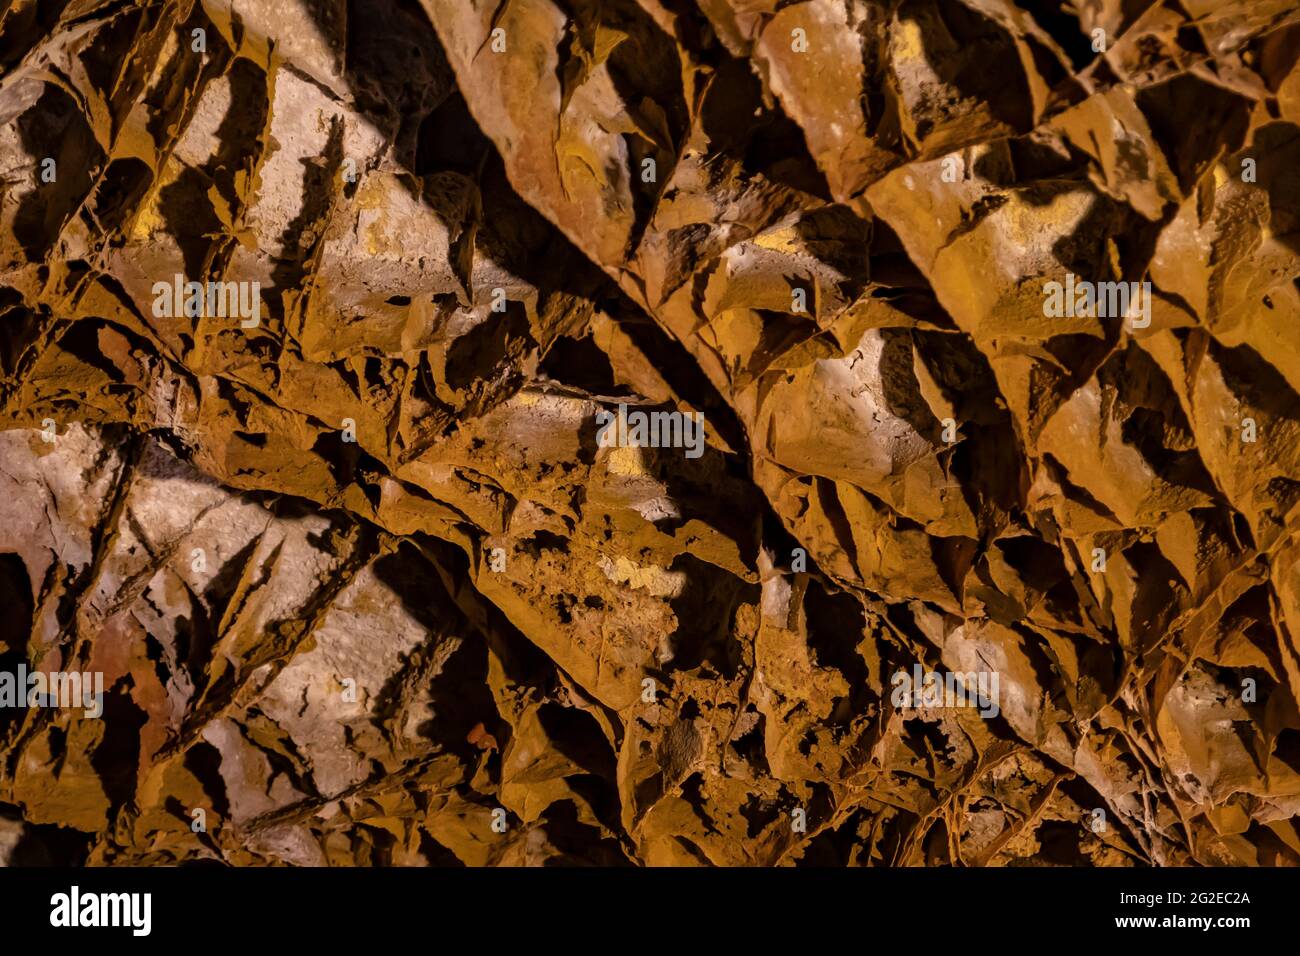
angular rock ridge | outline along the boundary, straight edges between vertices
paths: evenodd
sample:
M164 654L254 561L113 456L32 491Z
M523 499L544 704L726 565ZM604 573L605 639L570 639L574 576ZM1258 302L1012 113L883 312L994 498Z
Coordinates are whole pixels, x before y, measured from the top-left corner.
M1300 12L1293 0L1044 0L131 0L11 0L0 11L0 587L0 862L18 863L302 865L1300 865L1300 219ZM83 677L97 698L27 697L33 674Z

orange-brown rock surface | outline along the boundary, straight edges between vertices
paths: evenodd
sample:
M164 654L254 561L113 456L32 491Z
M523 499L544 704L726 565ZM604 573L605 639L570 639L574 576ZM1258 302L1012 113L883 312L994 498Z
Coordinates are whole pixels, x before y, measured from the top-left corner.
M1300 864L1300 3L1280 0L4 0L0 10L0 860L19 863L858 865ZM4 694L4 674L102 675L94 707Z

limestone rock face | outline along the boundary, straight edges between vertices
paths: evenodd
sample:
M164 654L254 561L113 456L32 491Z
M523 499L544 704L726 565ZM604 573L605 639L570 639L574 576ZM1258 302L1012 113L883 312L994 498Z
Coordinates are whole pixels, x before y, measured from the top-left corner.
M23 863L302 865L1300 865L1300 24L1296 2L916 0L9 0L0 19L0 862Z

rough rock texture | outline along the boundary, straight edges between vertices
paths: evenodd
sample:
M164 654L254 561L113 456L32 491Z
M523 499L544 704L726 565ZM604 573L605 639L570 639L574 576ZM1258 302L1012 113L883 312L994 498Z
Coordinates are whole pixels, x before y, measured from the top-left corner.
M0 859L15 863L445 864L1296 865L1300 857L1300 22L1296 0L207 0L0 0L0 671L103 673L102 715L53 706L0 705ZM704 415L705 448L607 446L598 414L618 410ZM895 693L899 672L980 675L996 687L996 710ZM1133 282L1141 309L1051 308L1050 284ZM253 286L257 312L172 301L173 280Z

